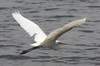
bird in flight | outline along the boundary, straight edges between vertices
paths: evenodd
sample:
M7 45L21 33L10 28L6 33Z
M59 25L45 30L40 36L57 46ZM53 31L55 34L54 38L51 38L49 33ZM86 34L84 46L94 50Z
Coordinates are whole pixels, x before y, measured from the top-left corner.
M43 47L47 47L53 49L54 49L59 45L64 45L65 43L58 40L57 39L66 32L70 30L75 27L77 27L84 23L85 23L86 19L86 18L81 19L73 21L69 23L64 25L64 26L53 31L48 35L46 35L38 25L24 17L19 13L21 12L13 12L12 15L14 18L20 25L30 36L34 36L34 39L35 43L31 44L29 44L33 47L26 50L24 50L19 54L21 55L25 54L35 49Z

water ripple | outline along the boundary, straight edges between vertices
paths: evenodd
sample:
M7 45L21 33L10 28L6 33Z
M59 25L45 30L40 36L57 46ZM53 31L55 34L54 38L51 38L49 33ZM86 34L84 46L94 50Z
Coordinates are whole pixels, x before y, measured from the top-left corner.
M40 11L30 11L27 13L38 13ZM26 8L26 10L27 10L27 9Z
M0 58L8 59L15 60L21 60L30 59L34 59L32 57L24 56L12 55L0 55Z
M100 8L100 6L87 6L90 8Z
M14 1L17 3L23 3L25 1Z
M3 47L15 47L20 48L22 46L14 45L0 45L1 49Z
M4 7L0 7L0 10L5 10L10 8Z
M85 49L86 50L95 50L99 48L90 48L92 47Z
M86 33L93 33L95 31L91 30L78 30L78 31Z
M49 18L63 18L72 17L76 17L73 15L57 15L48 17Z
M58 10L61 8L45 8L47 9L43 9L46 11Z

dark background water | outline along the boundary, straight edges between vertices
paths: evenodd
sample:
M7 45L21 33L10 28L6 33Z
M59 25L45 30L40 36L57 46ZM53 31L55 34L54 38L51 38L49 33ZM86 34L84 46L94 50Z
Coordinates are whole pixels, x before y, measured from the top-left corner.
M99 66L100 64L100 0L0 0L0 66ZM58 39L65 42L69 44L61 47L62 48L58 51L49 50L45 49L38 49L31 52L25 55L21 56L18 55L21 51L30 47L29 44L31 44L33 41L32 37L29 36L19 25L14 19L11 14L16 11L20 11L22 15L33 21L41 27L46 34L50 34L49 33L57 28L58 28L71 21L87 17L87 20L85 24L66 33L60 38Z

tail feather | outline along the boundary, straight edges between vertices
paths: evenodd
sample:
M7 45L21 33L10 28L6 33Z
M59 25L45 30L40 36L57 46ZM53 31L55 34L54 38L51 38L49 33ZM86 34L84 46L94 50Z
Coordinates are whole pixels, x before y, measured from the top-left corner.
M41 46L36 46L38 47L33 47L26 50L24 50L18 55L22 55L27 53L31 51L40 47Z

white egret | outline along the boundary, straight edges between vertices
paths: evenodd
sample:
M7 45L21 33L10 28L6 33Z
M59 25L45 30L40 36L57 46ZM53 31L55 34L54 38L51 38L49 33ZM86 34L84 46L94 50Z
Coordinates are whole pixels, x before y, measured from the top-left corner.
M33 36L35 36L34 41L37 42L30 45L33 46L32 48L25 50L20 53L20 55L25 54L35 49L42 47L47 47L52 49L56 49L54 48L56 47L60 44L62 44L63 46L64 43L58 40L57 39L66 32L70 30L75 27L79 26L84 23L85 23L86 19L86 18L81 19L73 21L67 24L62 27L57 29L52 32L47 36L38 25L24 17L18 12L16 12L12 13L12 14L15 19L26 32L31 36L35 35Z

